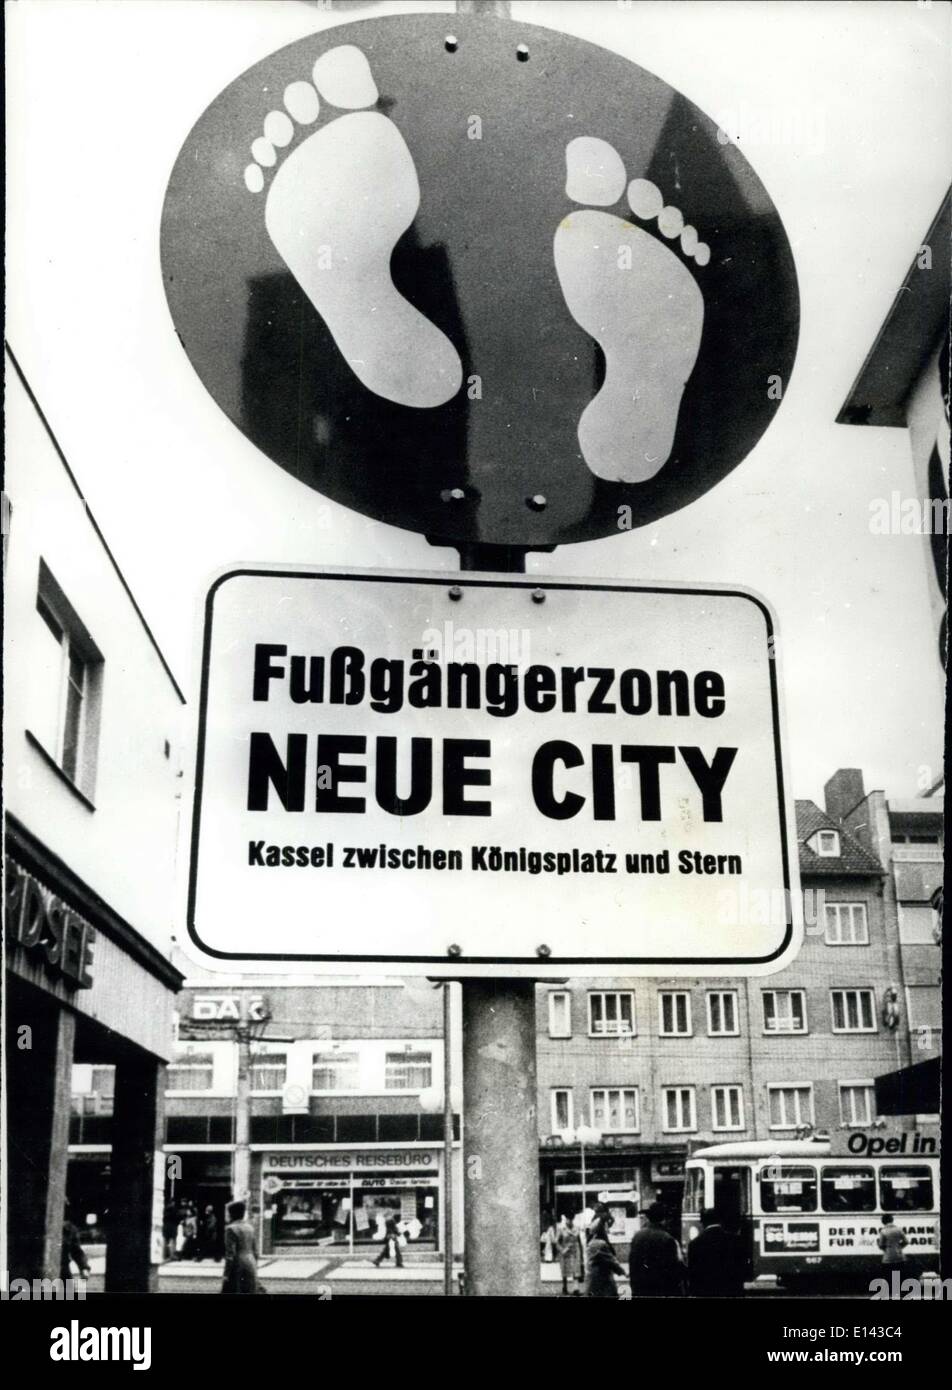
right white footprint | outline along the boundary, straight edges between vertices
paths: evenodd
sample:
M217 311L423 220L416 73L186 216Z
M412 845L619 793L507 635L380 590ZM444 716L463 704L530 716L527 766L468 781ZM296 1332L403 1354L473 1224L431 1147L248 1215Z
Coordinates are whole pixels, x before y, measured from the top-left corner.
M703 328L704 304L702 292L684 257L703 267L710 262L710 249L676 207L666 205L658 187L638 178L627 185L627 205L640 220L654 223L657 235L616 214L587 208L567 214L557 229L554 242L555 268L572 318L602 347L606 366L604 383L579 419L578 438L584 460L593 474L605 480L639 483L654 477L670 458L684 388L695 365ZM621 157L607 141L582 136L569 142L566 151L566 194L572 201L606 207L619 203L626 192L627 175ZM664 241L677 238L681 255Z
M263 216L270 239L316 311L322 317L353 372L370 391L397 404L430 409L451 400L462 384L462 364L451 341L399 293L390 274L390 260L397 242L415 218L420 204L420 188L412 155L396 125L381 112L365 109L376 104L379 94L366 55L354 45L342 45L325 52L314 64L310 81L294 81L283 92L284 109L267 113L250 147L253 160L244 171L245 185L251 195L265 194ZM337 109L329 122L315 126L322 109L321 100Z

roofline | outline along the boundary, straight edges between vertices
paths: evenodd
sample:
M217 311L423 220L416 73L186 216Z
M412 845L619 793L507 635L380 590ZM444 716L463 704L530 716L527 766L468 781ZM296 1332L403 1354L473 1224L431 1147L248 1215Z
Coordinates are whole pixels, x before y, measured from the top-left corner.
M905 408L914 383L929 359L948 322L949 279L948 230L942 224L950 219L950 189L944 196L923 241L920 245L870 349L836 417L837 424L903 427L906 423ZM937 263L938 275L919 276L918 253L926 245L940 257ZM908 320L917 317L924 321L927 332L908 333ZM883 370L879 359L887 336L895 339L886 356L890 359ZM899 344L898 362L895 348Z
M53 447L77 495L83 504L86 515L133 608L150 643L181 704L186 705L187 701L110 547L84 495L49 422L8 341L4 339L4 344L6 352L23 387L38 416Z

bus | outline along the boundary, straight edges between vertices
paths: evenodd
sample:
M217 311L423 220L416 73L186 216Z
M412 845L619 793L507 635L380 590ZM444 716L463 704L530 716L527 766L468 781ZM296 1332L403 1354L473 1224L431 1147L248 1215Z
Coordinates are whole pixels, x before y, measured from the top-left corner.
M886 1213L906 1235L904 1277L939 1272L939 1163L937 1139L919 1133L885 1136L854 1131L845 1140L838 1136L835 1145L829 1138L721 1143L699 1149L686 1160L681 1242L685 1250L699 1232L701 1210L713 1207L727 1225L739 1231L747 1248L748 1280L771 1274L789 1291L824 1281L868 1281L882 1275L882 1254L876 1241Z

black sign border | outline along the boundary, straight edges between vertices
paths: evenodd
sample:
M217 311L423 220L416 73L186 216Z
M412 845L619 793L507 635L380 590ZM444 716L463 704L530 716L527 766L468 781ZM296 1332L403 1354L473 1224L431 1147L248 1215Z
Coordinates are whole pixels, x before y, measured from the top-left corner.
M188 936L203 953L215 959L252 962L273 961L365 966L379 964L454 967L485 967L498 976L497 966L591 967L589 974L598 975L602 967L685 966L767 966L785 953L794 937L784 781L780 736L780 712L775 660L768 660L786 913L784 941L770 955L761 957L547 957L544 962L535 956L500 957L397 955L368 955L224 952L207 946L198 935L195 920L210 658L215 593L225 582L240 577L421 584L499 589L503 588L690 595L702 597L738 597L754 604L764 617L768 644L775 636L772 614L764 602L754 594L743 589L607 583L550 579L546 576L516 577L509 575L479 577L450 571L422 575L406 574L391 575L384 571L305 570L276 568L242 567L224 572L212 583L205 602L198 734L190 843L187 916Z

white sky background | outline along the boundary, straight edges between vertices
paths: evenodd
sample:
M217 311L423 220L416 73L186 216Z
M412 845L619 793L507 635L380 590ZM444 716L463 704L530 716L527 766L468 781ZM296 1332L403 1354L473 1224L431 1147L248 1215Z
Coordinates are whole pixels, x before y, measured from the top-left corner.
M779 617L791 773L795 794L821 799L823 782L839 765L862 766L869 786L908 796L941 768L943 687L928 603L923 538L869 534L870 500L915 493L906 431L838 426L833 422L947 187L952 158L949 4L788 2L615 4L514 3L512 16L564 29L621 52L678 88L739 140L786 222L800 277L802 320L798 362L778 417L753 454L711 493L659 524L529 561L541 573L747 584L768 597ZM455 552L433 550L422 539L348 513L294 480L249 444L208 395L175 337L162 286L158 236L165 185L180 146L200 113L233 78L270 52L319 28L379 13L454 9L451 4L355 4L330 12L292 0L19 0L7 6L8 338L190 703L197 687L196 633L200 603L213 570L248 561L434 569L454 567Z

